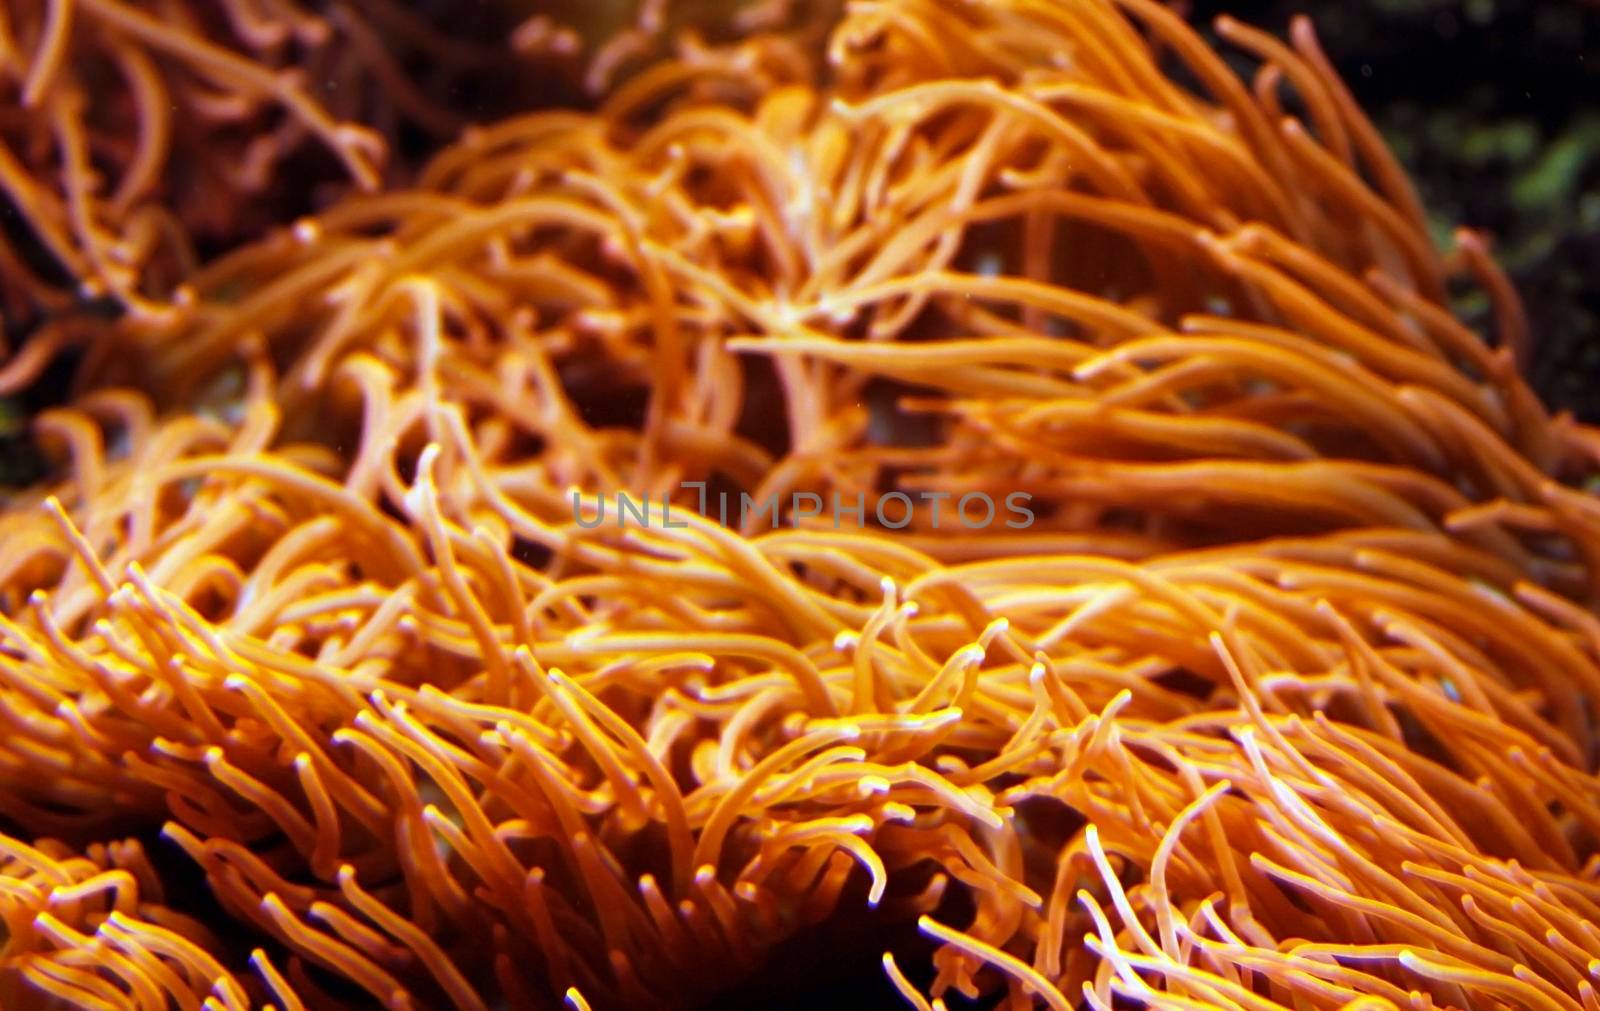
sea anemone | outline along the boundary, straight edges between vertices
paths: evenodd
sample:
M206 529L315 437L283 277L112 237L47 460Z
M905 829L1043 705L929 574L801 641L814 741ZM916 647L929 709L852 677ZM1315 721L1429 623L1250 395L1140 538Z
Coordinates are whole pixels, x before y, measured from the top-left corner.
M380 180L343 125L323 136L365 184L190 268L142 309L131 276L103 271L65 196L19 161L7 191L76 279L122 297L115 313L40 316L0 375L0 391L31 390L73 348L71 390L32 421L52 476L9 495L0 516L0 722L2 994L21 1005L96 1009L698 1007L835 954L867 910L888 981L910 1007L1265 1009L1600 1009L1600 616L1600 433L1547 411L1520 374L1531 345L1520 305L1479 234L1436 252L1411 186L1299 20L1287 44L1225 18L1216 31L1256 68L1245 82L1182 19L1152 0L882 0L706 20L656 4L588 52L593 101L465 128L406 179ZM59 0L30 31L48 41L61 18L109 18L112 57L201 26L105 0ZM523 52L578 58L587 36L545 12L513 36ZM1496 309L1487 338L1451 312L1451 285L1478 285ZM24 96L65 94L68 65L41 49ZM252 13L288 32L295 7L234 3L210 13ZM232 56L220 81L242 94L264 69ZM24 281L11 296L49 307L47 288ZM192 899L160 880L201 876Z
M0 296L19 319L44 309L59 314L85 305L159 321L188 296L182 285L204 257L258 234L318 186L376 191L388 179L408 177L419 137L440 140L456 135L472 115L506 108L482 94L483 73L497 74L502 87L524 85L511 54L490 49L483 40L496 18L455 14L455 35L443 37L430 24L430 5L358 0L307 5L288 0L233 0L137 4L119 0L21 0L0 13L0 191L15 222L0 240ZM442 96L472 97L476 110L449 107Z

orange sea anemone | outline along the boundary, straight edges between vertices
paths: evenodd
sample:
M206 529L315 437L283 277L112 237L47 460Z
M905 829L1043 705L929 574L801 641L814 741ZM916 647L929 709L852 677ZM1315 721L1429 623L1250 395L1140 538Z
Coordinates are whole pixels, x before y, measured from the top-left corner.
M468 120L503 105L483 93L482 74L495 73L500 87L526 86L511 53L492 49L482 41L495 16L456 15L456 35L441 37L430 24L426 6L376 0L307 4L276 0L138 4L117 0L25 0L0 11L0 191L14 222L0 243L5 307L20 318L45 308L58 314L84 302L150 319L168 316L198 258L258 234L315 185L370 191L408 174L416 155L457 134Z
M1256 67L1248 82L1155 0L877 0L845 7L768 5L741 20L645 4L633 27L590 38L546 11L515 36L524 53L589 61L592 107L546 108L464 130L408 179L380 180L350 126L303 113L369 186L177 273L150 306L71 207L87 191L18 159L7 190L77 281L126 298L117 314L46 314L0 369L0 392L30 391L73 348L71 391L32 420L52 475L7 495L0 516L0 999L23 1008L644 1008L772 1001L771 987L866 942L906 1006L1201 1009L1600 1009L1600 498L1600 434L1545 409L1518 370L1530 347L1520 304L1476 233L1435 251L1411 186L1299 20L1286 43L1225 19L1217 33ZM181 30L192 59L210 21L103 0L60 0L15 37L38 37L15 122L71 78L52 18L109 18L107 34L69 36L114 61ZM1451 313L1450 284L1477 284L1496 307L1487 338ZM243 94L264 66L236 56L190 69ZM289 4L239 4L232 31L299 25ZM966 507L1016 496L1015 522L974 522ZM21 281L9 297L50 307L51 286Z

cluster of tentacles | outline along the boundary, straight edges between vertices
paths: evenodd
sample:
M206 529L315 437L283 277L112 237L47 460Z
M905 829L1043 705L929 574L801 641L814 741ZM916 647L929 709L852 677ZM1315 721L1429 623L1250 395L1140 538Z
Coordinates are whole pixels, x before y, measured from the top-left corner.
M452 38L437 32L432 3L389 0L161 0L13 0L0 9L0 206L16 224L0 234L0 305L16 320L44 308L59 316L81 308L118 306L140 317L167 317L200 259L277 223L273 217L325 190L377 190L386 181L410 178L418 152L457 135L469 119L511 107L486 93L486 76L501 90L528 87L513 53L492 48L481 39L496 24L495 10L452 14L459 30Z
M789 943L860 909L921 931L882 965L910 1008L974 1000L1015 1008L1600 1010L1600 497L1600 433L1546 412L1518 372L1531 346L1515 295L1476 234L1436 252L1411 187L1301 22L1285 42L1226 20L1217 32L1257 67L1248 81L1155 0L881 0L807 10L772 4L695 35L693 14L652 4L607 44L541 14L513 39L528 61L583 52L597 102L468 128L405 182L381 182L367 137L272 68L210 41L187 5L60 0L11 13L0 65L23 82L0 135L54 121L53 147L0 154L0 181L59 265L118 311L69 313L26 242L7 254L7 297L45 313L0 367L0 392L28 391L63 354L78 358L73 393L32 420L55 476L7 496L0 517L0 819L0 1003L99 1009L686 1007L760 980ZM240 100L281 102L292 115L242 150L180 161L213 181L192 195L234 211L302 133L317 136L370 186L198 265L172 258L157 284L137 235L181 235L195 223L160 193L178 161L152 119L137 149L94 156L123 172L109 197L85 180L95 130L165 109L164 87L192 106L192 144ZM263 54L321 22L275 0L234 0L209 11ZM102 91L70 45L122 70L131 108L84 118ZM1028 495L1030 525L967 522L971 493ZM1496 306L1493 334L1474 333L1450 311L1461 285L1478 285ZM199 869L207 901L162 888L155 846ZM642 512L600 519L596 501L620 492ZM403 63L365 48L356 77Z

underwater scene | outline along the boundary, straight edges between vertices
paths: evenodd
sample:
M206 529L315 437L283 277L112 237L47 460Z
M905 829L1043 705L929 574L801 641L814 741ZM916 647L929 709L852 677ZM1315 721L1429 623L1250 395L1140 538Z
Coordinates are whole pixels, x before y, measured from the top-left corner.
M960 1011L1600 1011L1600 3L1583 0L363 0L0 0L0 1011Z

